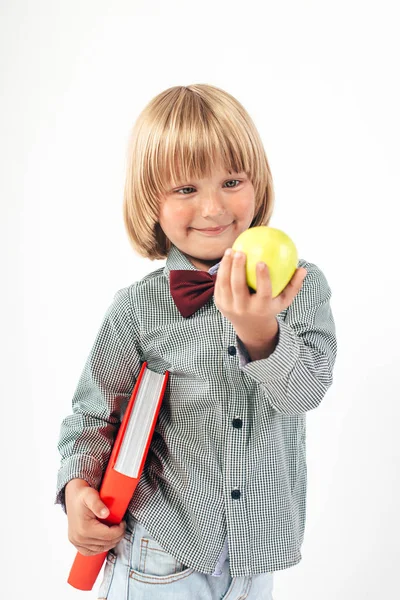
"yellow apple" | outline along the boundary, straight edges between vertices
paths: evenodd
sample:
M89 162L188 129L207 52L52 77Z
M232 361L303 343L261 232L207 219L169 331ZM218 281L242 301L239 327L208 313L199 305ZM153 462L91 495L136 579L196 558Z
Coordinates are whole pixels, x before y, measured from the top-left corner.
M280 294L289 282L297 269L298 263L298 253L295 245L289 236L282 231L278 229L266 226L250 227L240 234L236 239L232 246L232 250L244 252L246 256L246 278L248 286L255 290L257 286L257 280L256 267L257 263L261 261L266 263L269 269L273 298Z

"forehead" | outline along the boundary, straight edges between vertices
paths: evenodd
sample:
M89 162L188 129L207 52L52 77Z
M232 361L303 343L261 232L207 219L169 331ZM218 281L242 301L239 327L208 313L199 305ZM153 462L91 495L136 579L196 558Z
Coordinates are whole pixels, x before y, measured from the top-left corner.
M224 165L222 161L220 160L216 162L211 161L210 163L202 168L198 168L187 166L186 169L175 163L174 168L175 173L170 173L169 182L170 184L179 183L188 178L192 180L197 180L214 179L235 173L234 169L228 165Z

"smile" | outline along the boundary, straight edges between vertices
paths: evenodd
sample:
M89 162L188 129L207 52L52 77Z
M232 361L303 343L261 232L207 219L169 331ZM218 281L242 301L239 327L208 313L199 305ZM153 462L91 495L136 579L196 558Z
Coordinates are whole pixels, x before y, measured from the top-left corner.
M229 228L232 223L228 225L227 226L218 228L210 229L195 229L193 230L197 231L202 234L209 236L213 236L218 235L224 232Z

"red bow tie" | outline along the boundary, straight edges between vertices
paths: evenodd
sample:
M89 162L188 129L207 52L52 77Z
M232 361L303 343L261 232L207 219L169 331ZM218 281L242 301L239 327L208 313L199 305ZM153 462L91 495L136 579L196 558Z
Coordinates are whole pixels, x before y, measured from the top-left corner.
M170 288L171 294L176 305L183 317L187 317L192 315L212 297L214 290L214 286L217 273L211 274L204 271L187 269L189 270L170 270Z

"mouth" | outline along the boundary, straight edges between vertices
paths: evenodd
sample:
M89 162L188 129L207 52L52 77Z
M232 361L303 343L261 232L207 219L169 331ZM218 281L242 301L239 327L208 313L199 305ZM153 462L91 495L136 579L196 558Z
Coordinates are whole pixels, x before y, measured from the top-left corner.
M229 225L218 227L212 228L198 229L192 228L196 231L198 231L202 233L210 235L215 235L221 233L225 231L229 228L232 223L228 224Z

